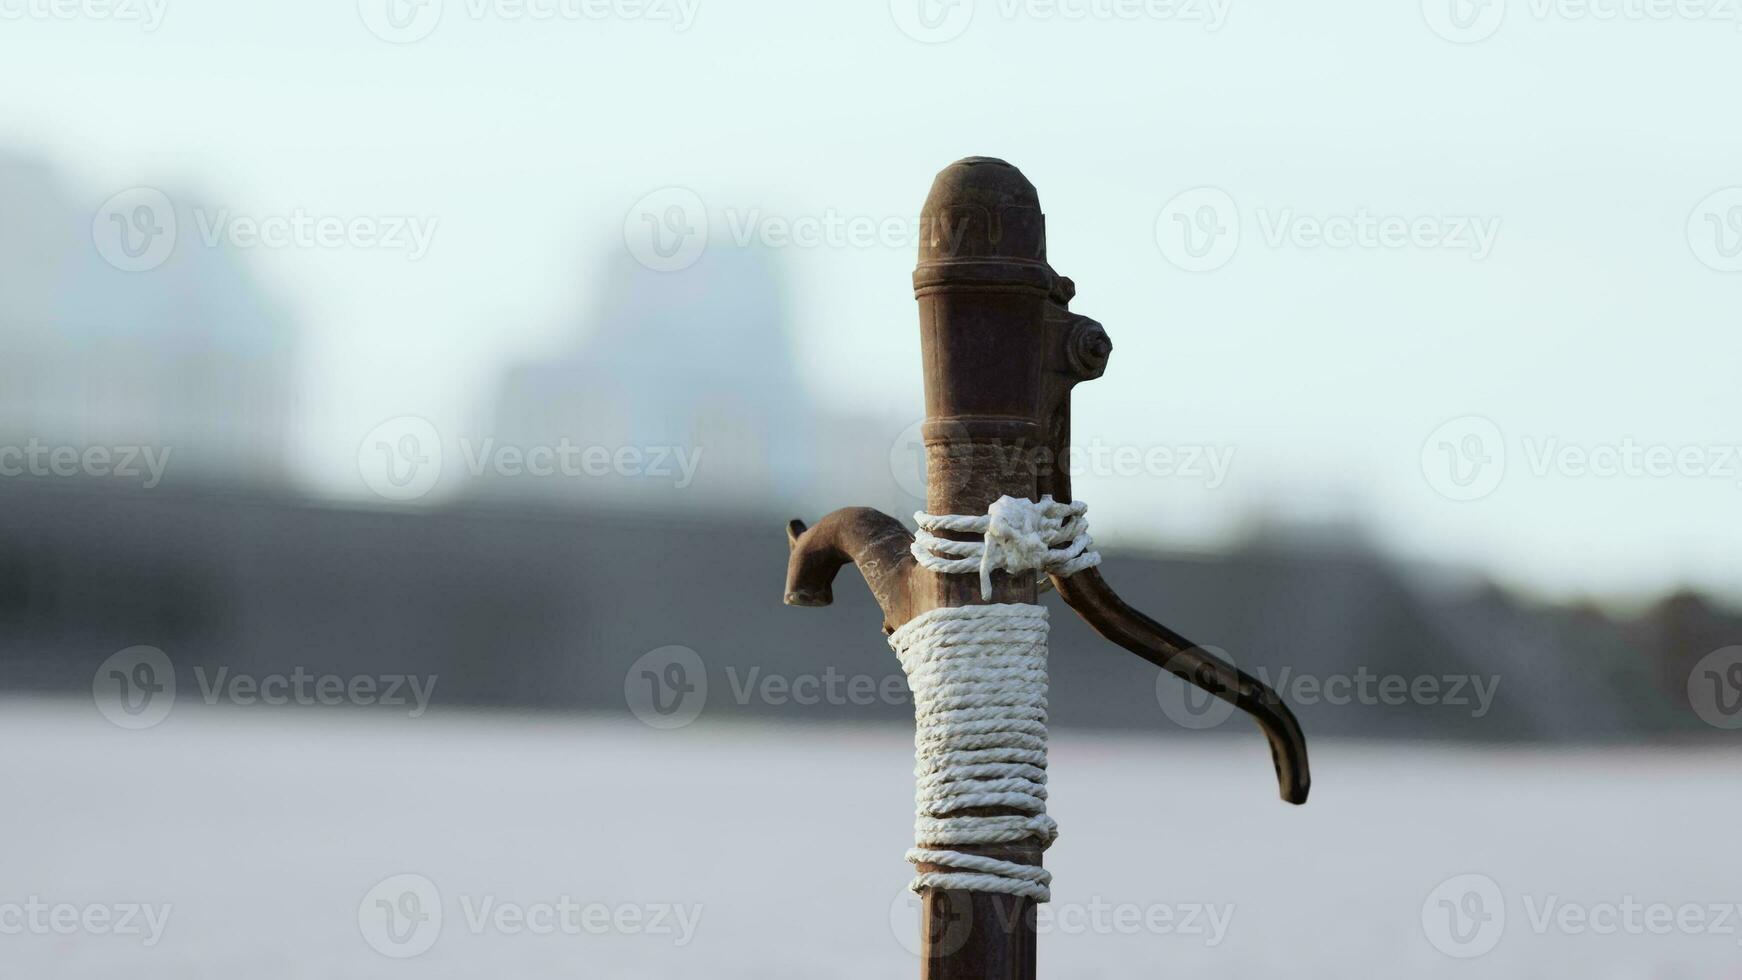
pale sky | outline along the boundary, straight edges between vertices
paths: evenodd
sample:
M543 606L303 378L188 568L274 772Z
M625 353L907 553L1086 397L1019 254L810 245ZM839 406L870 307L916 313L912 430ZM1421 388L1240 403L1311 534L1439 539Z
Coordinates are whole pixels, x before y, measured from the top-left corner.
M136 185L186 191L245 215L403 216L436 221L427 256L353 247L252 249L253 267L301 323L296 469L311 492L357 498L357 438L381 419L409 413L458 424L485 411L503 364L562 346L644 194L676 186L700 197L718 246L789 223L911 220L936 170L966 154L998 155L1020 166L1041 191L1054 265L1078 282L1077 309L1104 322L1117 346L1109 373L1076 396L1077 437L1111 446L1210 448L1231 458L1219 482L1104 471L1078 477L1100 540L1212 548L1264 509L1361 522L1392 552L1477 568L1545 594L1617 596L1691 583L1742 594L1742 356L1742 191L1742 133L1735 124L1742 32L1716 3L1713 18L1653 20L1643 4L1597 3L1607 18L1538 0L1454 9L1397 0L1321 4L1260 0L1167 4L968 0L920 11L913 0L658 3L638 17L575 0L538 19L511 0L447 0L427 37L396 45L376 36L386 0L126 0L115 14L92 0L0 0L0 144L46 157L92 205ZM910 240L780 245L794 290L797 354L816 400L841 412L911 419L921 411ZM1205 227L1239 228L1200 255Z

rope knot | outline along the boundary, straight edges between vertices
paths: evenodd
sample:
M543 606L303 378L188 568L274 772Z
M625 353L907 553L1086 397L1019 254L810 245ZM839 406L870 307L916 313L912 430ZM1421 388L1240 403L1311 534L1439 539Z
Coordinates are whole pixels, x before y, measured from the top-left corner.
M1038 501L1004 496L993 502L984 516L915 514L919 529L911 551L924 568L945 574L979 573L982 598L991 599L991 574L995 569L1013 573L1034 572L1037 583L1046 588L1048 574L1069 575L1101 563L1087 532L1086 505L1079 501L1061 504L1047 494ZM958 541L936 536L939 531L981 534L982 541Z
M979 571L983 598L991 594L991 573L996 567L1012 573L1044 570L1052 538L1047 532L1049 519L1053 526L1050 530L1056 533L1061 522L1056 518L1049 518L1043 504L1003 495L989 506Z

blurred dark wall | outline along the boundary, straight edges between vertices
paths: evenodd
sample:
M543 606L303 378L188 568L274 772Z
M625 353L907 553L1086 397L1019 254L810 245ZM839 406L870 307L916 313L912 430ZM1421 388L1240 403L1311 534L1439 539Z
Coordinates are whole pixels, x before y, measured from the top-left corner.
M910 719L905 702L780 704L746 692L767 676L900 675L881 634L879 613L852 569L845 569L832 609L787 608L781 602L786 546L780 517L686 519L682 513L536 511L473 503L427 512L341 509L235 493L100 489L73 481L0 480L0 691L89 693L96 665L121 648L142 644L162 648L175 663L180 691L197 697L194 667L238 673L436 674L435 704L625 711L625 674L641 654L672 643L693 648L707 665L709 715L843 721ZM1219 647L1273 683L1363 674L1498 679L1491 708L1478 718L1472 704L1296 704L1309 734L1462 739L1635 739L1677 732L1709 732L1677 700L1668 652L1651 648L1656 631L1582 610L1524 607L1497 590L1436 588L1367 553L1256 547L1210 560L1109 554L1104 573L1128 599L1197 641ZM1057 725L1163 731L1178 728L1158 706L1155 669L1093 635L1051 596L1054 624L1052 706ZM1738 635L1734 620L1702 606L1713 635Z

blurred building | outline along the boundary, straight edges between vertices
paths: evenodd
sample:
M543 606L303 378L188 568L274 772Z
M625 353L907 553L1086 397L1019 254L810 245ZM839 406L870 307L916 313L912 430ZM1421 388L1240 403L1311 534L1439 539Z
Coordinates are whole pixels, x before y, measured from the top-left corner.
M166 261L145 271L124 271L105 259L94 240L99 212L111 192L75 186L44 161L0 151L0 346L0 446L145 447L168 454L164 481L275 483L284 477L296 334L290 319L230 251L202 245L192 208L193 195L170 193L179 231Z
M599 464L570 479L499 478L482 484L486 493L526 495L584 505L606 503L669 506L681 501L701 501L721 510L755 506L794 488L807 477L812 411L791 358L790 315L772 255L762 250L714 248L681 275L649 271L619 247L610 254L597 301L579 322L574 348L549 359L513 366L504 377L490 434L506 447L567 446L594 451ZM615 458L627 446L634 454Z
M903 425L889 418L836 416L821 411L793 361L794 327L781 267L771 250L720 244L679 274L646 269L620 247L607 252L597 301L577 319L573 346L553 356L516 365L504 373L488 435L500 446L526 448L566 445L615 461L567 479L485 478L476 485L485 496L587 506L682 508L706 513L812 509L847 492L860 502L906 508L881 449L894 442ZM613 457L626 447L630 452L619 465Z

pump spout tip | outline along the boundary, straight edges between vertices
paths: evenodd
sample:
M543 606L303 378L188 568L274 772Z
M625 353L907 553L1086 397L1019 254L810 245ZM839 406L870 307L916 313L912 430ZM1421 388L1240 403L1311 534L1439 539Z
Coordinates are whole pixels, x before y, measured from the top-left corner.
M1076 613L1104 637L1177 676L1250 714L1268 740L1281 798L1292 805L1305 803L1311 782L1305 736L1293 714L1272 689L1123 602L1093 567L1072 576L1052 576L1055 588Z

